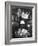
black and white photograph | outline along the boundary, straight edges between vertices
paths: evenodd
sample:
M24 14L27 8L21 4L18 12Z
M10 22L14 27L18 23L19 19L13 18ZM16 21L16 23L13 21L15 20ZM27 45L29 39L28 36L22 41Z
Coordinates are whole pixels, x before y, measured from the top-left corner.
M36 15L37 11L37 4L32 3L34 4L31 3L27 3L15 2L6 2L5 5L5 10L6 14L5 12L6 18L6 25L5 38L5 42L6 44L17 43L27 43L36 42L37 40L36 35L37 37L36 31L37 33L36 29L36 25L37 26L35 21L37 21L36 17L37 19L37 13Z
M32 8L30 7L21 7L17 6L19 7L16 6L15 8L15 5L13 9L13 6L11 6L11 10L12 20L12 38L25 38L29 37L27 38L32 37Z

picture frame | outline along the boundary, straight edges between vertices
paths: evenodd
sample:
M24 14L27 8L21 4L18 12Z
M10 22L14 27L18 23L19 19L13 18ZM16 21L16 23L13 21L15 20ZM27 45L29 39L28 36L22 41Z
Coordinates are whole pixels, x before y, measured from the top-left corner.
M28 3L24 2L26 3L22 2L16 2L6 1L5 4L5 44L16 44L29 43L33 43L37 42L37 4L35 3ZM14 16L13 17L12 19L12 16L13 15L15 15L16 15L18 9L20 9L25 12L23 13L26 13L28 11L28 13L31 12L32 18L31 17L32 22L31 20L32 28L32 36L31 37L29 36L30 37L25 37L23 36L22 38L18 37L19 38L15 37L12 37L13 34L12 33L13 29L12 31L12 27L13 21L15 22L13 19L14 18ZM16 8L17 10L15 11ZM13 10L11 10L12 8ZM26 9L26 10L25 11L25 9ZM29 10L29 9L30 9L31 10ZM24 20L24 19L23 18L23 20ZM25 20L26 20L26 19L25 18ZM26 23L26 22L25 21L25 23ZM17 24L18 23L16 23L16 24ZM26 24L26 26L27 26L27 25ZM14 34L14 36L15 36L15 35ZM28 9L28 10L27 10L27 9Z

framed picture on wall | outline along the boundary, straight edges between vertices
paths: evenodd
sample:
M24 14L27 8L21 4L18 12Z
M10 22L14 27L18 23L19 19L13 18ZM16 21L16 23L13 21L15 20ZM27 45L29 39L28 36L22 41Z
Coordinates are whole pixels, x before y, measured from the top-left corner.
M17 2L11 2L7 1L6 3L5 1L5 44L15 44L28 43L32 43L37 42L37 4L35 3L31 3Z

